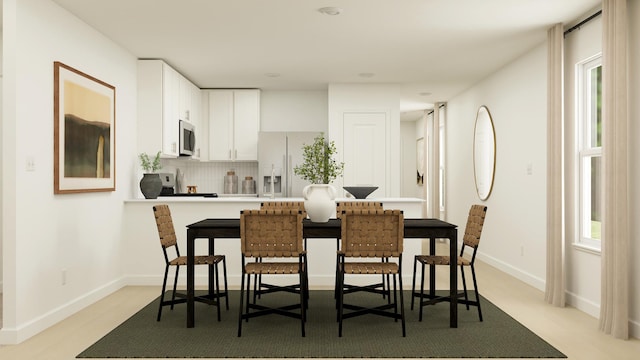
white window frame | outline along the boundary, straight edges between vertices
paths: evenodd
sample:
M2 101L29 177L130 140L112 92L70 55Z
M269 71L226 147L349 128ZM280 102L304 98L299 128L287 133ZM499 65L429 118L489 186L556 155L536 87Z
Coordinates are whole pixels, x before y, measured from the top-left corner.
M576 168L575 176L577 193L576 194L577 206L576 217L576 237L574 245L583 249L599 253L601 249L601 239L591 238L591 214L586 212L591 210L591 187L590 168L585 168L585 162L595 157L602 157L602 147L592 147L590 143L591 120L592 108L591 93L588 80L592 69L602 65L602 55L599 53L576 64L576 120L575 124L577 129ZM586 175L590 178L585 179ZM599 193L602 194L602 188Z

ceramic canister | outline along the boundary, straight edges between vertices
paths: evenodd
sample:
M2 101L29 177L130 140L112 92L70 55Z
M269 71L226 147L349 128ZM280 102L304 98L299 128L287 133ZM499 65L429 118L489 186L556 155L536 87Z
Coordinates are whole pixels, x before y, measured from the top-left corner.
M224 194L237 194L238 192L238 178L234 170L229 170L224 178Z
M255 194L256 192L256 183L252 176L246 176L242 183L242 194Z

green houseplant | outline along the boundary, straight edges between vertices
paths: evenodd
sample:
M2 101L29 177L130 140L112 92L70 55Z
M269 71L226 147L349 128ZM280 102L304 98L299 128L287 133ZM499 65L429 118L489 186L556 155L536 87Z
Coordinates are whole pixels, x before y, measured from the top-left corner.
M335 197L336 191L329 183L342 174L344 166L342 162L337 162L334 158L337 152L334 142L325 140L323 132L315 138L313 143L309 145L303 144L303 163L294 167L294 173L301 178L312 183L303 189L304 203L305 209L311 221L316 222L327 222L332 215L335 214Z
M140 190L146 199L156 199L162 190L162 182L159 175L154 172L162 168L160 161L160 152L159 150L152 161L147 153L140 153L139 158L141 166L144 171L143 177L140 181Z
M342 174L344 165L342 162L338 163L334 158L337 152L334 142L325 140L323 132L320 135L316 136L313 143L308 145L306 144L303 145L303 154L304 162L300 165L294 166L294 173L302 179L307 180L313 184L328 184Z
M142 169L147 173L152 173L162 168L162 166L160 162L160 156L161 152L159 150L156 155L152 161L147 153L141 153L140 152L139 157L141 164Z

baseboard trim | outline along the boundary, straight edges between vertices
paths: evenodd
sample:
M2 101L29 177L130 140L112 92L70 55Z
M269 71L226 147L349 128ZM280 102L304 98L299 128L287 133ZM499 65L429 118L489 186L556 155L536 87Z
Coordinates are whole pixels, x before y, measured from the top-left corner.
M476 255L478 259L500 270L503 272L516 278L535 288L544 292L545 290L545 280L524 271L496 258L487 255L480 252Z
M567 304L595 318L598 318L600 313L600 305L582 297L581 297L574 293L567 291L566 294L566 300Z
M8 328L3 326L0 330L0 344L18 344L26 340L72 315L120 289L126 285L123 279L121 278L104 285L50 311L16 328Z

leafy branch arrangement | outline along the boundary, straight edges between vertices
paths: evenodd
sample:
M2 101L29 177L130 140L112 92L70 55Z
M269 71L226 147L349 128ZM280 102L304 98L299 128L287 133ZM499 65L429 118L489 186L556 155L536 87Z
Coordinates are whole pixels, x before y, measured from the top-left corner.
M141 167L148 173L150 172L154 172L162 168L162 166L160 163L160 156L161 152L159 150L158 152L152 162L150 158L146 153L141 153L139 154L139 158L141 163Z
M342 174L344 166L344 162L338 163L332 158L337 152L335 145L333 141L329 142L325 140L323 132L314 139L314 143L309 145L303 144L303 154L304 160L303 164L294 167L294 173L301 178L309 181L313 184L328 184Z

